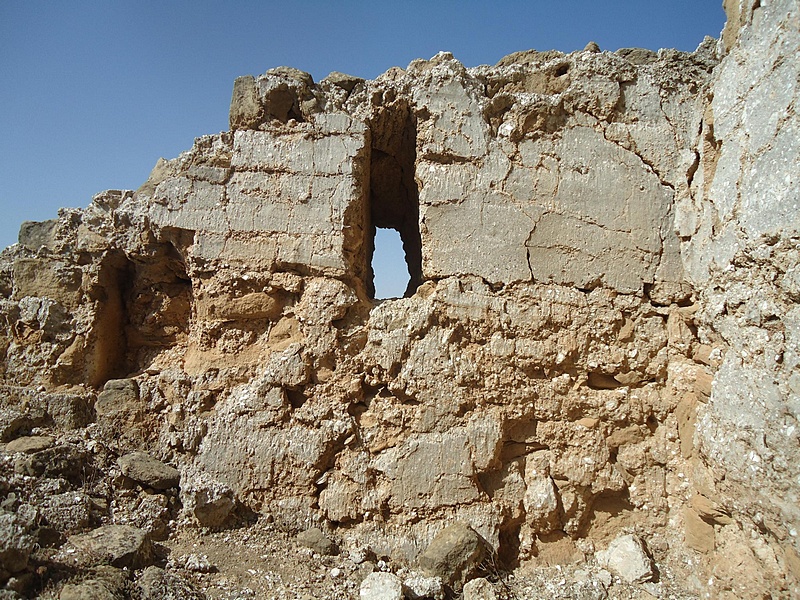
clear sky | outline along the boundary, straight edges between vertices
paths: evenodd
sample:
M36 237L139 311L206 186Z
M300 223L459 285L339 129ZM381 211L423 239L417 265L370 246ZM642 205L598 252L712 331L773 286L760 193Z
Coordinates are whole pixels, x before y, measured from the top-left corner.
M225 130L233 80L241 74L259 74L274 66L287 65L307 71L317 80L336 70L371 79L393 66L405 66L414 58L429 58L441 50L450 51L466 65L492 64L511 52L527 49L571 51L581 49L592 39L607 51L625 47L695 49L706 34L717 38L725 22L720 0L516 0L507 2L412 0L379 1L224 1L197 0L77 1L0 0L0 248L15 242L21 221L54 218L60 206L85 207L96 192L110 188L135 189L144 181L158 157L172 158L191 147L194 137Z

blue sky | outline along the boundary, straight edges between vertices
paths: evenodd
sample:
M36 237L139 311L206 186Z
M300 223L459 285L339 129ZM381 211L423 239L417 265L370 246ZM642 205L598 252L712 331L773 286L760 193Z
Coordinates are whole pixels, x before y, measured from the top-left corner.
M86 207L94 193L109 188L136 188L144 181L158 157L172 158L190 147L195 136L227 130L227 116L233 80L241 74L259 74L275 66L288 65L310 72L317 81L334 69L370 79L393 66L406 66L413 58L429 58L442 49L450 51L466 65L492 64L508 53L531 48L570 51L583 48L591 39L607 50L629 47L694 49L706 35L718 37L725 20L720 0L566 0L490 2L467 1L307 1L281 2L141 1L75 1L1 0L0 5L0 189L0 248L15 242L21 221L54 218L59 206Z

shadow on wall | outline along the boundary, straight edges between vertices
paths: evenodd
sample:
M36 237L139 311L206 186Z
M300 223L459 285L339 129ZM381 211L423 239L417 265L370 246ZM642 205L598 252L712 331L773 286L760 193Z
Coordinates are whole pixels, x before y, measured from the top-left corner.
M98 290L96 294L97 308L91 347L93 351L87 358L85 373L87 382L94 387L100 387L110 379L127 376L142 369L154 355L164 348L174 345L187 335L192 314L193 294L184 259L172 243L156 245L146 257L141 257L141 261L130 258L120 252L109 254L101 266Z

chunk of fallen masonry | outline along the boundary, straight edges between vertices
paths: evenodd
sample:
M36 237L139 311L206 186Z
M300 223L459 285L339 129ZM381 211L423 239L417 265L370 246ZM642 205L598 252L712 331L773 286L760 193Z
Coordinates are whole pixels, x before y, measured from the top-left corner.
M16 439L6 444L5 452L18 452L27 454L31 454L48 449L54 444L54 438L50 436L25 436Z
M498 597L493 585L486 578L477 578L465 583L463 590L463 600L497 600Z
M627 534L615 538L605 550L597 552L596 557L598 564L609 569L613 573L620 577L624 581L630 583L643 583L654 580L655 574L652 560L646 550L643 542L638 536Z
M440 577L449 584L460 586L477 568L486 554L486 544L479 534L468 525L462 522L456 522L442 529L433 539L428 547L418 558L418 563L422 572L430 576Z
M138 483L157 490L166 490L178 486L180 479L180 472L175 468L165 464L144 452L138 451L119 457L117 462L123 474Z
M372 572L361 583L359 591L360 600L403 600L404 596L402 583L399 577L393 573L383 572Z
M308 548L321 555L335 555L340 553L336 543L326 536L323 531L318 528L311 528L299 533L296 537L297 542L301 545Z
M146 532L138 528L126 525L106 525L87 533L71 536L68 541L80 552L79 559L86 564L108 564L117 568L141 569L154 563L154 548Z

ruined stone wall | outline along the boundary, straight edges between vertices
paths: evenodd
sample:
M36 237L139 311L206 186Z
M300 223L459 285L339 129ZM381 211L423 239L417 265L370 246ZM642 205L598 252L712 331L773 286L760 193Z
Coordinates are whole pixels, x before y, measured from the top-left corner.
M677 222L686 269L697 290L701 310L697 317L701 337L719 340L724 349L709 401L698 405L696 441L700 457L695 469L698 491L740 515L745 527L759 531L776 544L771 549L753 548L767 564L787 563L797 573L800 514L797 417L800 398L800 356L798 248L800 225L798 174L800 170L800 123L797 116L800 7L793 1L760 2L728 2L729 21L724 38L731 51L715 70L712 93L703 121L703 142L699 148L700 166L692 183L692 200L679 206Z
M235 80L228 132L197 139L191 151L159 164L137 192L105 192L83 211L63 211L55 221L27 224L0 264L4 408L10 411L34 395L47 413L53 393L91 399L95 420L114 453L143 448L181 467L181 498L187 519L220 528L253 511L294 529L317 524L395 561L412 564L437 532L454 519L471 523L506 565L589 561L623 532L641 536L664 581L680 590L757 597L797 588L793 525L797 523L794 410L796 269L797 69L791 59L798 43L796 8L788 1L739 8L722 46L709 38L693 53L642 50L516 53L493 65L467 69L446 52L368 81L335 73L317 84L306 74L286 67ZM410 279L407 298L373 301L371 259L375 226L395 228L403 239Z

